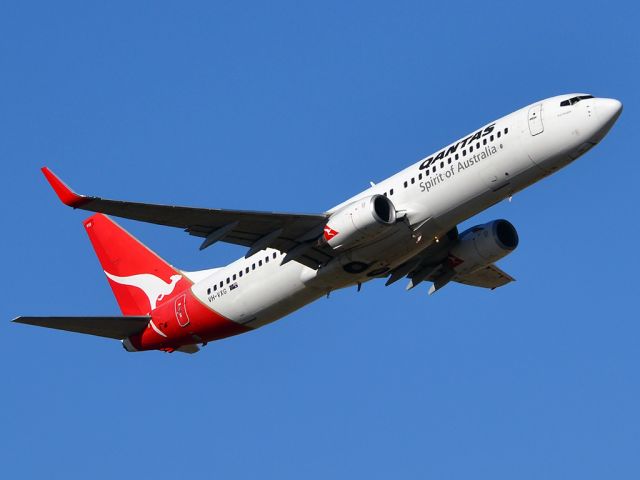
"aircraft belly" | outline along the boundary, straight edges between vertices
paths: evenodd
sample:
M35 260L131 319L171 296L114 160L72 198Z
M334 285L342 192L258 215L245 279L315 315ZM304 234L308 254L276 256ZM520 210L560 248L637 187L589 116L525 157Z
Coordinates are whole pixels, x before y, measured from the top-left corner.
M309 304L325 295L325 291L310 287L306 287L291 295L281 296L276 302L269 304L264 304L261 309L256 315L253 320L246 324L252 328L257 328L277 320Z

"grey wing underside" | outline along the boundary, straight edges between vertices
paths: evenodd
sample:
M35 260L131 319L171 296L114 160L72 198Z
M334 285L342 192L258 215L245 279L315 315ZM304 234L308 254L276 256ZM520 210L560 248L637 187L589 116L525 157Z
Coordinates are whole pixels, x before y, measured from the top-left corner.
M424 281L434 282L429 293L433 293L451 281L471 286L493 289L503 286L516 280L494 264L482 267L470 273L462 274L456 272L449 266L448 253L457 236L457 229L454 229L442 238L439 243L432 244L419 254L393 270L387 282L387 286L406 276L410 280L407 289L413 288Z
M317 268L333 258L333 252L327 247L318 245L315 241L321 236L329 216L322 214L304 214L212 209L154 204L104 199L98 197L79 195L72 190L45 166L42 171L61 201L71 207L154 224L181 228L191 235L205 239L200 248L205 248L218 241L249 247L248 256L267 247L277 249L284 253L295 251L295 260L312 268Z
M139 221L180 228L191 235L205 239L216 232L227 229L218 241L244 246L250 248L262 239L274 232L281 231L267 246L285 253L304 243L320 236L327 221L327 217L322 215L211 209L140 203L101 199L95 197L87 197L88 201L76 207L86 210ZM311 247L295 260L314 269L326 263L334 257L329 250L318 247Z
M432 293L445 285L450 281L476 287L488 288L493 290L516 280L494 264L492 264L482 267L470 273L462 274L451 273L446 264L443 263L432 267L432 271L425 277L416 282L413 282L414 275L413 272L408 275L410 282L410 288L425 280L434 283L429 293Z
M494 263L466 275L461 275L454 279L454 281L467 285L493 289L506 285L515 280L514 278L499 268Z

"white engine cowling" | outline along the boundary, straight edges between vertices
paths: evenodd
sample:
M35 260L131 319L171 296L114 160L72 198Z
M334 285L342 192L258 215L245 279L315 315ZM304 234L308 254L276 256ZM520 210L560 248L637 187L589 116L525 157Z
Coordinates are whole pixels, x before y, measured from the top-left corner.
M334 249L345 249L375 239L396 222L396 211L391 201L383 195L374 195L355 201L332 214L324 230L323 241Z
M454 270L461 273L471 272L495 262L512 252L518 245L518 237L515 227L509 222L505 220L495 220L486 224L475 226L461 233L455 246L450 250L449 261Z

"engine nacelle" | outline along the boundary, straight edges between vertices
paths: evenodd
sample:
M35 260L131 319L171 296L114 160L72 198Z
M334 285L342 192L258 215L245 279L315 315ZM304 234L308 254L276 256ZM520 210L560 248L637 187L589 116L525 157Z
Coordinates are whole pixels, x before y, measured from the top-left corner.
M449 259L450 264L456 272L468 273L493 263L511 253L518 245L518 235L515 228L510 222L501 219L473 227L461 233L455 246L450 250Z
M334 249L344 249L370 241L376 238L396 222L396 211L391 201L383 195L373 195L353 202L332 214L324 230L323 241Z

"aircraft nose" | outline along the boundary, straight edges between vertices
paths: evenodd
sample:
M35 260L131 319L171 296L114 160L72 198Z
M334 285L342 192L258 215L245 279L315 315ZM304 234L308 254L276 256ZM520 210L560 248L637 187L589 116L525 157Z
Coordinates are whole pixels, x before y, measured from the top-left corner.
M619 100L615 99L607 98L601 98L597 99L596 108L598 116L604 123L615 122L620 115L622 111L622 104Z
M618 99L602 98L597 98L595 102L595 109L599 124L599 128L593 139L597 144L607 134L621 114L622 110L622 104Z

